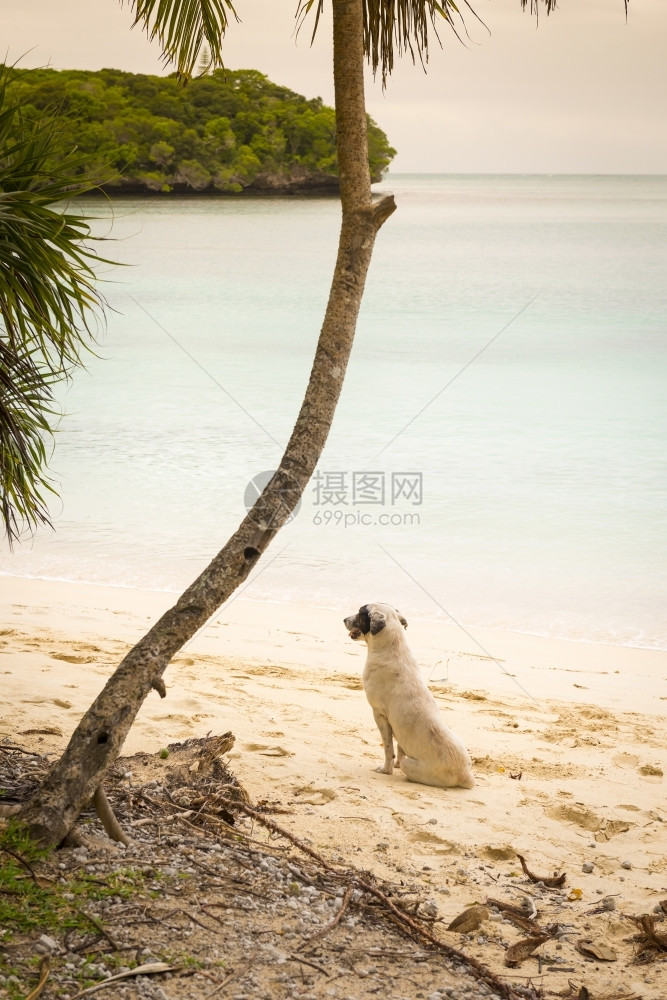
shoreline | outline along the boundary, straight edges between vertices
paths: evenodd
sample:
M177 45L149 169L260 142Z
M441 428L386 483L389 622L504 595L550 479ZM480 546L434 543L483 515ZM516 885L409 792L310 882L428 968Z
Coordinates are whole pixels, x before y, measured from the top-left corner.
M616 642L610 639L590 638L579 636L553 635L546 632L523 627L481 625L458 622L452 619L434 617L420 613L412 613L412 620L434 626L454 627L465 632L477 631L491 637L495 634L522 637L548 642L573 644L577 646L588 646L625 649L667 654L667 645L645 645L635 641ZM33 581L37 583L54 584L86 588L97 588L102 590L135 592L141 594L164 594L178 598L183 590L84 580L76 580L65 577L54 577L23 574L17 575L0 569L0 580ZM255 596L242 599L255 604L272 606L310 608L335 614L339 612L349 613L349 608L333 603L309 603L300 599L271 598ZM226 604L232 603L241 597L233 595Z
M651 649L570 641L499 630L465 629L448 622L409 618L408 640L429 684L443 683L454 689L468 690L507 700L536 704L545 699L582 704L592 703L608 710L650 712L667 709L667 654ZM241 596L231 598L176 655L219 657L275 666L286 665L309 670L314 682L322 671L360 676L363 665L363 650L348 638L341 617L355 608L338 610L301 604L260 601ZM137 642L173 603L175 593L20 577L0 577L0 592L9 611L4 623L56 635L70 630L92 642L103 639L127 648Z

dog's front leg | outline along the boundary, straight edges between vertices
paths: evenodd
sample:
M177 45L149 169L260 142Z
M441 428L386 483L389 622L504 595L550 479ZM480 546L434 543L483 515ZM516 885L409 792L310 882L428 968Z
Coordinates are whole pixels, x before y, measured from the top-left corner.
M382 738L385 755L385 761L382 767L377 768L378 771L389 775L393 773L394 759L394 755L393 732L387 716L373 708L374 717Z

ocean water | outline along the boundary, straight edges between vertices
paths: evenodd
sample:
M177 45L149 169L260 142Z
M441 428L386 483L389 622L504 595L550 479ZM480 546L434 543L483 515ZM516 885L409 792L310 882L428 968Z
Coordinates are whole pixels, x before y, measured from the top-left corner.
M280 533L254 572L245 594L264 601L300 600L347 611L371 600L388 600L406 613L562 637L667 649L667 177L458 176L394 175L377 188L395 192L399 209L379 234L351 360L330 440L296 519ZM245 514L244 493L252 477L276 466L299 407L320 326L336 250L339 210L336 200L282 198L255 200L115 200L112 226L104 203L86 203L108 241L102 251L126 266L103 270L110 313L96 355L61 394L64 413L50 467L62 497L52 505L55 532L43 530L0 558L0 573L180 591L202 570Z

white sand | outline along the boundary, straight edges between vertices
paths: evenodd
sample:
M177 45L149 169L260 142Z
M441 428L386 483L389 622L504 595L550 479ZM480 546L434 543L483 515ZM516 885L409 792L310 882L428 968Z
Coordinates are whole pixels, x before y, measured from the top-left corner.
M232 601L167 669L167 700L150 694L129 736L124 752L155 751L174 741L232 729L237 738L231 765L254 799L264 799L293 810L279 820L324 851L390 877L415 879L435 895L447 923L467 905L490 896L519 899L533 888L521 874L513 852L524 853L533 872L568 871L568 888L581 888L582 898L567 905L576 934L561 945L570 977L602 992L627 986L651 1000L667 997L665 965L632 965L632 926L623 914L651 913L658 900L667 898L667 801L664 778L667 761L667 654L646 650L556 641L477 629L472 638L453 625L413 620L406 635L431 684L449 725L464 739L472 755L478 784L472 791L433 789L374 772L382 757L381 742L359 682L366 648L348 639L340 611L239 600ZM0 737L57 752L126 650L172 602L174 595L6 577L0 579L3 609L0 642ZM620 960L611 964L587 962L572 946L583 933L613 943ZM499 947L473 941L465 945L504 975ZM614 894L618 909L612 914L586 916L603 896ZM532 959L513 975L518 983L537 970ZM551 989L567 987L568 974L550 973ZM512 942L521 932L496 924ZM593 861L594 872L584 875L581 864Z

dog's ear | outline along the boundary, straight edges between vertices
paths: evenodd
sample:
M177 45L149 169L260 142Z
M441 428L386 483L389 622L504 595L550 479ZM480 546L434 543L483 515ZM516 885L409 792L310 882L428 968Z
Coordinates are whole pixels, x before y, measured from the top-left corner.
M401 613L397 611L397 613L399 620L400 624L402 625L404 629L407 629L408 625L407 621L401 614Z
M372 608L370 612L370 633L374 636L384 629L386 625L386 618L382 611L375 608Z
M371 629L369 610L369 606L365 605L359 609L358 616L359 627L365 636Z

